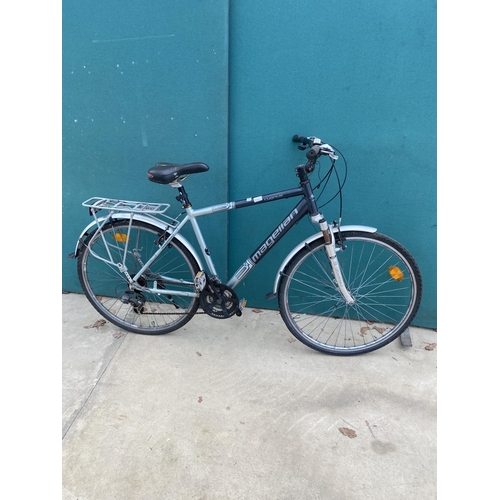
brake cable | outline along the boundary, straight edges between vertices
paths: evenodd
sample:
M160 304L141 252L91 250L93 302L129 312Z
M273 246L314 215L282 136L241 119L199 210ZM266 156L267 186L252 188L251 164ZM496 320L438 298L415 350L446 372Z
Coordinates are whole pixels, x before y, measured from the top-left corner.
M335 161L333 158L331 166L328 171L318 184L312 189L317 190L326 179L326 181L321 191L317 197L317 200L319 200L330 180L332 170L334 170L337 178L337 182L339 187L337 192L327 201L317 208L321 208L325 206L338 196L340 196L340 214L342 211L342 190L346 182L347 178L348 171L347 162L342 152L334 148L335 152L339 154L342 158L345 166L345 175L341 183L338 172L335 166Z

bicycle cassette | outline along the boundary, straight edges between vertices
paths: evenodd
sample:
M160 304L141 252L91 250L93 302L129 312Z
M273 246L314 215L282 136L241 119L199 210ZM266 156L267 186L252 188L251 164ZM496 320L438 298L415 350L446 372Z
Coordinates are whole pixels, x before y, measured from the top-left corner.
M207 285L200 294L200 306L206 314L218 319L225 319L235 315L241 315L239 300L235 292L231 288L221 284L216 284L212 282L207 282Z

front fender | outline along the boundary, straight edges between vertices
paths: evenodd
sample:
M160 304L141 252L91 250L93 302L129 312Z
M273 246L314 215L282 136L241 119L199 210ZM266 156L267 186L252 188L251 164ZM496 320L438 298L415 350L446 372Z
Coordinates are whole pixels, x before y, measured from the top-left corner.
M305 245L310 243L320 237L321 237L322 239L323 235L320 231L304 240L295 247L287 256L282 263L279 269L275 278L273 292L270 294L268 294L268 299L276 297L280 277L282 272L296 253L302 249ZM347 226L342 226L340 229L341 232L354 231L359 231L373 233L378 229L372 227L359 225L349 225ZM333 234L339 232L339 228L332 225L329 225L330 230Z
M119 219L121 220L126 219L130 219L131 215L133 215L134 220L138 220L152 225L162 231L163 231L170 227L168 224L158 219L150 217L146 215L125 213L117 213L111 218L114 220ZM101 217L87 225L83 230L77 242L74 254L72 256L76 258L83 243L84 237L99 223L101 223L107 219L107 217ZM198 264L199 268L203 270L203 264L195 249L187 239L179 233L174 237L185 246L192 254Z

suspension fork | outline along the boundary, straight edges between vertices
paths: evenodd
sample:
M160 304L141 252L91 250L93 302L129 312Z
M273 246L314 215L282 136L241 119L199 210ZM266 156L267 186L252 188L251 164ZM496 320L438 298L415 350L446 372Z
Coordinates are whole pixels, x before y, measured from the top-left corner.
M347 288L341 271L336 252L342 250L336 248L334 235L332 233L327 222L324 218L322 214L318 213L317 215L311 217L312 220L318 224L323 235L325 243L325 247L333 275L341 293L348 305L354 305L355 300L350 292Z
M301 185L304 191L305 196L308 201L311 220L318 224L323 235L325 243L325 247L330 264L332 272L338 287L347 304L352 306L355 302L355 299L347 288L344 280L336 254L337 250L335 246L335 239L329 228L328 224L321 213L318 210L307 173L313 172L316 159L312 159L307 164L299 166L296 170L301 181Z

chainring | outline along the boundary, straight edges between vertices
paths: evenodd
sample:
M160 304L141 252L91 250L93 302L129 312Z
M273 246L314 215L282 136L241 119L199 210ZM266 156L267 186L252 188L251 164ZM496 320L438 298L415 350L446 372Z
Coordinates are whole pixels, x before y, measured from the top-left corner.
M225 319L231 317L235 314L241 313L239 305L239 300L233 289L225 285L210 283L200 294L200 306L206 314L218 319Z

